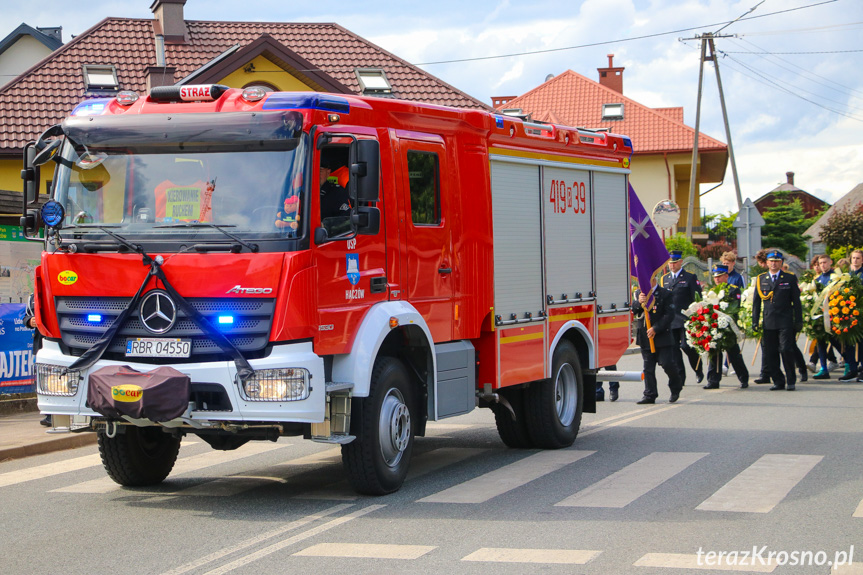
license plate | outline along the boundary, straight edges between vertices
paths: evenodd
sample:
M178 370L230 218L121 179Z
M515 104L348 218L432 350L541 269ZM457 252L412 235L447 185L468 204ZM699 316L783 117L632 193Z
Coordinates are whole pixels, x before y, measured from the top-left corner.
M191 351L191 340L187 340L176 338L139 338L127 340L126 348L126 357L155 357L178 358L189 358Z

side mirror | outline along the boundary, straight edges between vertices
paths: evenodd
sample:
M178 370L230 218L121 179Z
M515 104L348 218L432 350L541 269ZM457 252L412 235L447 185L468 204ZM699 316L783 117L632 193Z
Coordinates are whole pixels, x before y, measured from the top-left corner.
M357 213L352 216L358 235L377 235L380 229L380 210L375 207L360 206Z
M359 140L356 142L357 148L357 164L352 167L352 175L356 174L358 178L357 198L359 201L372 202L377 202L379 198L380 166L380 155L379 142L375 140Z
M62 144L62 140L58 139L54 139L47 142L44 148L36 154L32 161L32 166L41 166L54 158Z
M28 206L35 204L38 199L40 180L40 168L33 163L37 155L36 144L31 142L25 146L23 154L23 168L21 172L21 176L23 183L24 200L22 214L26 214Z

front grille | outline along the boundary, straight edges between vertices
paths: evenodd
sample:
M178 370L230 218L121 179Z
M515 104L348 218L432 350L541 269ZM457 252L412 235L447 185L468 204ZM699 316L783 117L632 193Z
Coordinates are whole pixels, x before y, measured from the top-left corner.
M271 298L240 299L236 298L187 298L188 303L200 313L238 349L248 358L257 357L267 348L275 309L275 300ZM96 343L128 305L132 298L64 297L57 297L55 301L63 345L71 355L79 356ZM192 319L179 312L175 325L167 333L156 335L145 329L139 318L139 309L133 309L103 355L105 359L125 360L126 340L142 337L182 338L192 340L191 357L182 359L148 358L134 357L133 361L143 363L175 363L224 360L231 360ZM234 323L228 326L218 325L215 316L227 312L234 315ZM90 314L100 314L103 320L98 323L87 321Z

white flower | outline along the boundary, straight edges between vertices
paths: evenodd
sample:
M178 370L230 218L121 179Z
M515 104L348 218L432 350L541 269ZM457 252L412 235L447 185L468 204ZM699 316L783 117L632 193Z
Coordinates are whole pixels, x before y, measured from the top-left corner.
M728 305L728 303L723 301L719 303L719 306L722 311L723 310L727 309Z
M719 317L717 321L717 325L718 324L720 328L724 329L729 327L729 322L727 318L728 317Z

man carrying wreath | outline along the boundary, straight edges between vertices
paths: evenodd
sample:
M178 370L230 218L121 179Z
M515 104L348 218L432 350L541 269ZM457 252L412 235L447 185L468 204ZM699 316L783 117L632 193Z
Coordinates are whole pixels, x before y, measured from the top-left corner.
M729 360L740 382L740 389L748 388L749 373L741 354L738 341L732 330L732 334L727 334L726 339L721 348L710 352L707 376L707 384L703 389L718 389L722 374L722 348L726 351ZM727 316L730 325L736 325L738 313L740 309L741 291L739 287L728 283L729 273L728 266L716 264L712 271L714 281L722 296L719 303L721 313Z

